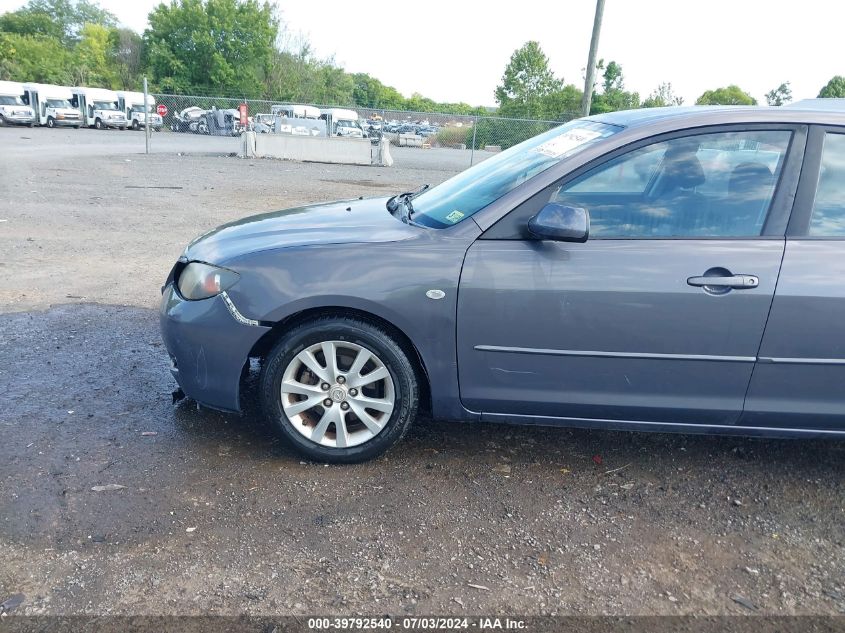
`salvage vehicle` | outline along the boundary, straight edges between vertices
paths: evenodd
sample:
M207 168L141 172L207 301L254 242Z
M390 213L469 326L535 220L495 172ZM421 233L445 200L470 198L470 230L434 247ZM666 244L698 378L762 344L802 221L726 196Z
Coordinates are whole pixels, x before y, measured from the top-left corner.
M98 129L116 128L126 129L128 122L125 114L118 109L118 97L116 92L102 88L72 87L71 105L79 111L83 124Z
M171 124L171 130L175 132L192 132L196 134L200 118L208 111L196 106L192 106L186 108L181 111L174 114L173 120Z
M295 104L288 105L271 105L271 115L289 118L295 118L318 119L321 117L321 110L315 106Z
M321 114L320 118L326 121L327 128L329 135L353 138L364 138L366 135L360 123L358 114L353 110L337 108L320 109Z
M23 84L18 82L6 81L0 81L0 127L8 125L26 125L33 128L35 121L35 116L32 108L24 104L22 99L24 92Z
M240 123L240 112L236 109L220 109L213 107L200 115L197 122L196 133L206 135L229 136L237 136L245 130Z
M720 107L671 107L609 113L571 121L502 152L436 186L385 198L359 199L266 213L226 224L190 242L165 281L160 313L162 333L176 379L186 394L208 407L239 412L251 368L260 368L256 390L265 415L294 447L315 461L354 462L378 456L401 438L422 408L435 419L502 422L590 428L795 437L845 437L845 136L845 111L813 102L792 108Z
M53 128L59 126L71 126L78 129L81 124L80 112L71 105L72 92L68 87L46 84L28 83L23 85L24 92L23 99L33 110L36 124Z
M122 91L117 91L118 103L118 107L125 115L131 129L136 130L146 127L146 117L150 116L150 128L156 131L160 131L163 126L163 119L155 110L155 98L151 95L147 94L147 104L145 108L144 103L144 95L142 92Z

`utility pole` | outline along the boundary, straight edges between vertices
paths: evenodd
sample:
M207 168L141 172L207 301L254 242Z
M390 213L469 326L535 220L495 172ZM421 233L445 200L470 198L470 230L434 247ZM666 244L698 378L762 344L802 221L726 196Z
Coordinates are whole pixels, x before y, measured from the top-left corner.
M596 59L605 0L597 0L592 34L586 71L586 78L581 107L583 116L589 115L590 111L594 81L595 81Z
M150 127L149 123L150 119L150 114L148 102L148 90L147 77L145 76L143 80L144 99L145 125L145 153L149 155L150 135Z

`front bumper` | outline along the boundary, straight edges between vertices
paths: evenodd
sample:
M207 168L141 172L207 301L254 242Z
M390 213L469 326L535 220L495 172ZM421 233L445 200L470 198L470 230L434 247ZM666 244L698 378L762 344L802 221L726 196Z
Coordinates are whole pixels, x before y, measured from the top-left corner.
M5 120L8 124L24 125L28 125L33 124L35 120L33 115L29 115L7 114L3 115Z
M252 347L271 328L261 325L248 325L235 319L222 295L199 301L189 301L182 298L170 282L164 289L160 307L160 323L163 340L171 359L171 372L185 393L198 402L213 408L231 411L240 411L239 393L242 371Z
M81 118L70 118L66 117L64 118L60 118L56 117L54 120L56 126L64 126L68 127L73 126L81 126L83 122Z
M123 128L127 127L128 123L126 119L101 119L104 125L109 128Z

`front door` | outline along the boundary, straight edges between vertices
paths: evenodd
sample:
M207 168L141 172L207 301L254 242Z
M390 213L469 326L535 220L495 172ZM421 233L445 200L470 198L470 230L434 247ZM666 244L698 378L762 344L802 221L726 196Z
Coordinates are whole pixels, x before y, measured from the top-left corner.
M469 249L461 277L458 312L458 354L461 397L466 408L491 414L726 425L735 423L740 415L771 304L784 249L783 227L772 218L788 213L789 187L777 187L797 166L786 158L795 129L733 129L726 131L665 137L620 154L539 194L544 200L587 208L591 221L590 239L584 244L529 239L492 228Z

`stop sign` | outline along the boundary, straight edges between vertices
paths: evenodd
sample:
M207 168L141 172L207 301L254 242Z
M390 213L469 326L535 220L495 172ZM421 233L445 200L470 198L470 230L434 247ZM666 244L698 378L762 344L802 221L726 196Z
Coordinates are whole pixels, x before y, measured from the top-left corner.
M161 116L163 117L167 115L168 110L167 106L163 104L159 104L157 107L157 113Z

